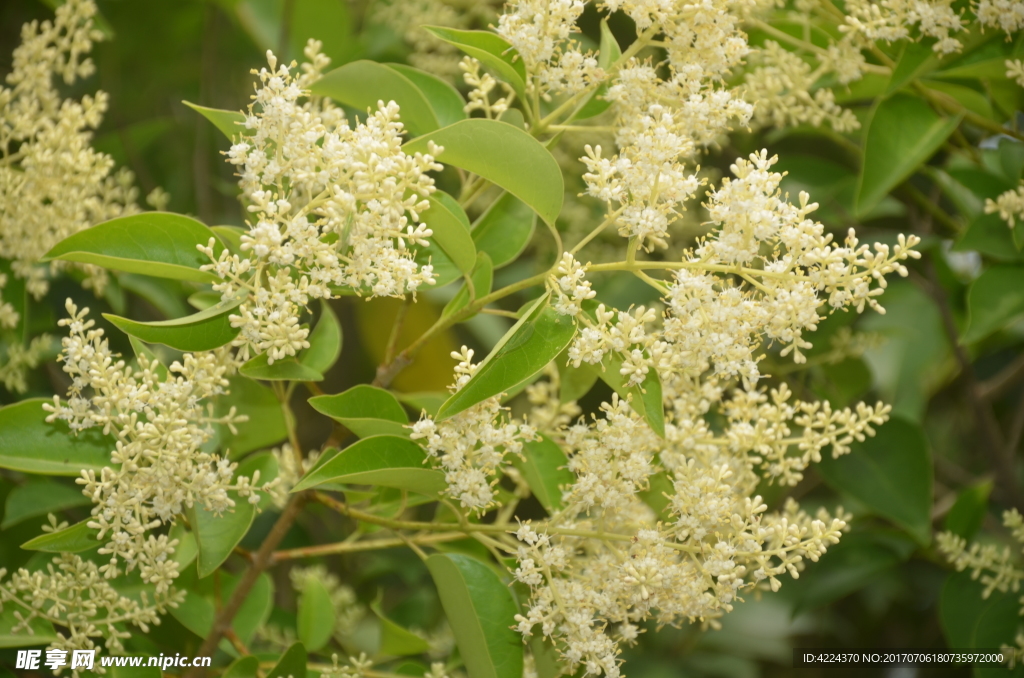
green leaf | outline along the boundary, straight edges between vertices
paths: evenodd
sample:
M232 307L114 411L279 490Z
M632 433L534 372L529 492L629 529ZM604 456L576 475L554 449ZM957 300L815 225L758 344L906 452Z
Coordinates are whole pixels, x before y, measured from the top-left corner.
M215 408L216 416L222 417L228 414L232 407L236 407L236 414L248 416L248 421L237 426L238 434L233 436L224 426L221 435L222 449L230 449L232 459L249 452L271 446L287 438L287 428L283 413L279 402L271 389L245 377L235 376L230 378L229 393L217 396Z
M333 366L340 356L343 342L342 330L339 320L327 301L321 300L321 314L317 324L309 336L310 347L300 354L299 360L302 365L324 375Z
M626 379L620 372L623 362L621 355L616 352L609 352L601 362L600 369L596 366L591 367L600 379L610 386L622 398L628 400L631 408L645 419L653 431L663 439L665 435L664 411L660 378L655 369L650 369L641 385L626 387Z
M425 465L426 455L421 447L407 438L391 435L378 435L359 440L304 476L292 491L296 492L326 483L343 483L373 485L403 489L427 495L436 495L447 487L444 474Z
M476 258L476 263L470 276L475 294L474 301L491 293L493 282L493 265L489 256L486 252L478 252ZM469 285L463 284L442 311L442 317L454 314L471 302Z
M380 609L379 599L369 606L380 622L380 644L378 650L378 655L389 656L403 656L421 654L427 652L430 647L428 642L421 637L407 630L386 617Z
M293 0L291 11L291 35L292 57L301 62L305 60L302 55L307 42L311 38L321 41L321 52L331 58L332 63L341 64L350 59L356 48L352 33L352 25L349 4L346 0Z
M414 410L414 412L425 412L431 416L435 416L437 412L450 395L446 392L442 391L423 391L425 392L403 393L399 393L395 394L398 400Z
M34 398L0 408L0 468L27 473L60 476L80 476L83 470L101 471L105 466L112 466L110 455L117 445L112 437L103 435L98 428L87 429L74 436L65 422L46 423L47 412L42 408L43 404L53 404L52 399Z
M324 380L324 375L293 358L276 360L273 364L268 364L268 354L261 354L242 365L238 370L241 374L252 379L274 381L305 381L312 382Z
M1018 593L995 590L987 598L983 597L984 585L974 580L969 571L949 574L941 592L939 602L939 617L950 647L968 649L990 649L1013 644L1020 622ZM978 664L974 666L974 677L979 678L1004 678L1008 676L1024 676L1024 668L1019 663L1014 671L1008 671L1006 666L997 664L989 665Z
M198 573L200 578L204 578L214 572L228 557L237 545L245 536L252 524L255 514L255 507L249 503L248 498L242 498L232 491L228 493L235 502L234 508L218 516L207 510L198 502L188 510L189 523L195 536L198 547Z
M543 145L523 130L504 122L472 117L407 142L402 148L406 153L427 152L429 140L445 148L438 159L445 164L452 165L481 176L511 193L533 208L546 223L554 224L562 205L564 189L561 171L556 160Z
M925 101L902 93L878 102L866 125L864 159L857 187L856 209L858 214L865 214L877 205L887 194L927 161L959 124L960 118L942 118Z
M501 394L530 379L560 353L572 341L577 327L571 317L558 315L548 304L548 297L544 294L506 334L479 366L472 378L456 393L447 400L438 412L437 419L444 420L488 398Z
M549 514L553 514L563 508L562 487L570 485L575 481L575 475L567 468L568 460L564 452L555 441L542 434L541 440L524 443L523 460L513 456L513 463L521 472L534 495Z
M429 73L407 65L388 62L387 66L409 79L421 92L428 101L440 126L447 126L468 117L464 111L465 101L457 89L447 82Z
M517 51L506 41L495 33L489 31L461 30L438 26L423 26L427 31L444 41L455 46L470 56L474 57L497 74L498 78L511 85L521 100L525 100L525 85L526 77L525 66Z
M439 594L444 611L469 674L474 678L521 678L523 670L523 645L521 637L513 630L514 618L519 611L510 590L489 567L470 557L458 554L436 554L429 557L426 562Z
M357 435L363 438L379 435L390 435L408 437L410 432L405 426L409 422L406 412L393 394L380 388L364 384L355 386L340 394L317 396L309 399L310 405L319 412L343 424Z
M944 522L944 529L950 531L970 541L981 526L987 511L988 499L993 488L993 480L986 480L969 486L960 492L955 503L946 515Z
M789 589L794 603L794 615L828 605L864 587L881 575L907 560L915 548L914 542L900 533L893 531L876 530L869 532L854 532L841 537L839 544L829 547L827 552L814 567L808 568L795 582L787 582L783 587Z
M237 226L225 226L214 226L209 230L213 231L222 242L232 252L238 254L242 254L241 246L242 242L241 237L248 232L248 230Z
M10 648L40 646L44 646L59 639L51 623L38 618L34 618L27 629L19 630L16 634L13 630L15 626L19 626L22 622L13 614L20 606L8 603L0 612L0 648Z
M894 418L877 429L876 435L852 444L851 452L836 459L829 454L823 454L817 469L827 483L835 489L849 493L876 514L886 518L905 530L921 544L926 546L930 541L930 514L932 498L932 466L927 441L919 425L902 418Z
M530 207L511 194L506 192L500 196L476 222L472 230L472 236L478 251L485 252L490 256L495 270L517 259L530 241L536 225L536 217Z
M41 551L51 553L77 553L87 551L98 547L102 544L97 538L98 530L88 527L88 519L75 524L58 531L45 533L22 544L21 549L28 550Z
M444 202L438 197L445 194L435 194L427 198L430 205L428 209L420 213L421 221L427 225L433 232L431 239L441 247L462 273L471 273L476 262L476 250L473 239L469 231L469 222L458 203L453 200Z
M207 309L185 317L172 320L151 322L140 322L110 314L102 314L106 319L127 334L149 343L160 343L182 351L207 351L226 345L238 335L239 329L231 326L229 315L245 299L242 295L221 302Z
M65 238L42 257L41 261L63 260L95 265L109 269L158 277L199 282L214 282L219 279L212 273L199 270L200 266L210 263L210 259L197 249L197 245L206 246L213 237L215 255L219 255L224 247L207 226L187 216L162 212L144 212L107 221Z
M967 297L967 306L969 317L968 327L962 338L962 342L967 344L976 342L1005 327L1024 312L1024 267L1000 265L987 267L971 285Z
M299 639L311 652L315 652L322 648L332 637L336 621L335 610L329 593L322 582L316 576L308 576L306 580L299 599L297 613L297 631Z
M266 678L305 678L307 671L307 652L302 643L298 642L290 646L271 671L267 674Z
M218 595L214 588L219 585L213 580L197 581L187 592L185 600L176 608L171 608L171 613L182 625L201 638L207 636L212 628L216 612L215 600L219 597L222 601L230 598L238 583L238 577L226 572L221 572L219 580L220 591ZM264 625L271 612L274 590L273 583L267 573L263 573L257 579L232 621L232 629L243 643L248 643L258 628ZM221 640L220 648L233 656L238 654L227 640Z
M436 240L431 239L427 247L419 247L416 252L415 261L420 267L429 264L433 267L432 271L434 279L433 289L439 289L462 277L461 271Z
M90 498L83 494L81 487L73 487L48 480L41 479L30 481L13 489L7 496L2 522L0 529L6 529L27 519L59 512L66 509L92 504Z
M559 395L561 403L566 403L578 400L589 392L598 379L598 372L590 367L582 365L578 368L573 367L568 361L567 353L563 352L556 359L556 366L558 370L560 384Z
M181 299L182 293L182 285L178 282L165 279L155 278L144 275L128 273L121 273L118 277L118 281L123 289L134 294L148 302L166 317L177 317L188 314L188 309Z
M401 109L400 119L410 134L415 137L438 130L439 125L433 109L424 95L412 81L397 71L383 64L365 60L348 63L325 74L310 86L311 94L324 96L362 111L376 111L378 102L395 101Z
M889 96L919 77L934 70L939 64L939 58L932 48L933 39L917 42L904 41L902 50L892 74L884 96Z
M246 117L242 112L225 110L206 107L186 101L181 101L185 105L199 113L208 120L230 140L240 135L247 136L253 134L252 130L248 130L244 125Z
M226 669L220 678L254 678L258 675L259 659L253 655L247 655L236 660Z

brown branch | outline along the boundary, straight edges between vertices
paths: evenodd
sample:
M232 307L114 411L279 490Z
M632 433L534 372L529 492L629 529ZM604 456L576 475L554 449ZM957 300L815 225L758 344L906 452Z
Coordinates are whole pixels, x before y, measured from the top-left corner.
M213 656L220 641L231 627L232 622L260 575L272 563L272 554L293 524L308 500L307 493L300 493L292 496L282 513L253 557L252 564L243 574L226 605L217 614L210 632L197 653L197 656ZM205 667L193 667L184 678L204 678L206 671Z
M981 383L981 396L986 400L994 400L998 398L1011 386L1024 377L1024 353L996 375Z

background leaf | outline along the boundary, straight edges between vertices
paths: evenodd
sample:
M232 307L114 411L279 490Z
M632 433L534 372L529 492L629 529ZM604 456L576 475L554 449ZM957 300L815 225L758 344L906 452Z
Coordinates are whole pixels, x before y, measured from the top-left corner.
M529 243L536 225L536 216L529 206L507 191L501 195L473 225L472 236L478 251L485 252L490 256L495 270L516 260Z
M972 283L968 293L967 304L969 315L968 327L962 338L963 343L974 343L1003 328L1024 313L1024 267L1014 266L991 266L984 271L979 278Z
M303 587L298 601L297 624L297 631L299 639L309 651L315 652L323 647L331 639L336 621L336 616L331 597L324 585L316 576L308 576Z
M41 407L45 403L53 404L51 399L38 398L26 400L0 408L0 468L28 473L61 476L80 476L82 470L93 470L99 472L103 467L111 465L111 453L116 447L113 437L103 435L98 428L85 429L76 436L72 435L66 423L58 421L51 424L44 422L48 413Z
M442 40L457 47L467 54L477 59L497 75L499 79L511 85L521 100L525 100L525 82L526 78L525 67L516 50L506 41L495 33L489 31L461 30L439 26L426 26L425 29Z
M209 308L186 317L172 320L151 322L140 322L110 314L102 315L123 332L149 343L158 343L183 351L191 352L212 350L230 343L238 334L240 329L231 326L229 315L243 300L239 297L218 303Z
M447 487L444 474L425 465L426 455L420 446L405 438L388 435L379 435L360 440L343 450L328 461L307 473L292 491L296 492L326 483L347 483L373 485L403 489L428 495L436 495Z
M337 316L327 301L321 300L321 315L308 340L311 346L301 353L299 359L301 364L319 373L324 374L333 366L340 356L343 342L342 328Z

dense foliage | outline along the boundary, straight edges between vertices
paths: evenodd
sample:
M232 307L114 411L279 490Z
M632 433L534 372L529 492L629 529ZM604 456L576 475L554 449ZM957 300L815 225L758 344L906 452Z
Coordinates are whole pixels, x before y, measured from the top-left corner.
M1021 672L1024 494L1018 457L1024 426L1024 183L1024 2L993 0L710 0L697 4L651 0L514 0L504 5L456 0L213 0L182 3L18 2L0 8L4 80L0 101L0 668L21 648L98 649L101 655L207 655L214 665L185 675L350 677L741 676L789 672L791 647L1001 648L1011 666L974 668L978 676Z

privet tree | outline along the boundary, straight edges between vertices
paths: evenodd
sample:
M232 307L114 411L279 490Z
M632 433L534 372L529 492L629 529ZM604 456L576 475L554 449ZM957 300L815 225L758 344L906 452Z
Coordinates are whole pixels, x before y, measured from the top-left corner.
M961 374L1008 532L1023 541L1016 456L1024 417L991 408L1021 373L1019 358L987 382L977 375L973 357L1019 345L1024 146L1016 125L1024 74L1016 32L1024 23L1024 5L1013 2L705 2L517 0L495 13L436 2L375 4L368 13L410 43L409 66L355 58L333 68L320 40L310 38L298 63L268 50L243 113L188 104L225 134L223 158L236 172L245 227L210 225L171 211L161 189L140 210L132 177L89 144L108 102L102 93L66 99L60 87L92 74L95 8L92 0L68 0L49 22L26 24L0 99L0 369L7 403L0 411L0 464L8 481L3 530L50 515L22 549L37 553L0 574L0 646L152 654L155 625L175 624L178 652L215 657L215 672L227 676L617 676L629 670L620 653L658 626L718 626L740 601L779 591L843 548L868 554L869 566L828 594L837 598L876 574L873 557L892 565L917 553L955 570L942 594L942 621L951 647L999 647L1018 658L1019 552L996 545L1000 532L970 543L985 513L992 484L942 485L933 507L933 469L921 423L929 395ZM420 559L429 575L410 593L439 601L442 612L412 631L387 618L380 596L358 588L336 566L338 556L397 549ZM341 309L366 307L394 297L373 380L333 394L321 387L342 353ZM449 391L395 381L439 339L468 328L473 339L452 354ZM881 319L888 281L909 276L894 299L901 314L925 304L935 311L908 341ZM793 133L815 134L840 160L781 159L766 148ZM110 288L140 296L164 312L189 303L196 311L155 320L125 315ZM333 424L329 438L310 448L299 426L308 407ZM830 499L798 502L823 477L855 514ZM321 3L298 0L286 10L315 17ZM877 237L862 243L851 225L870 223Z

